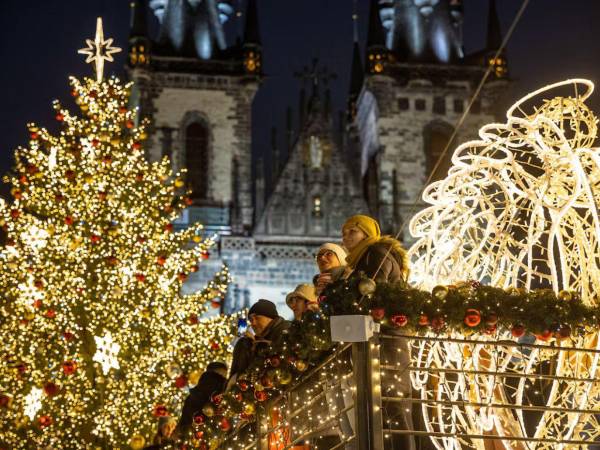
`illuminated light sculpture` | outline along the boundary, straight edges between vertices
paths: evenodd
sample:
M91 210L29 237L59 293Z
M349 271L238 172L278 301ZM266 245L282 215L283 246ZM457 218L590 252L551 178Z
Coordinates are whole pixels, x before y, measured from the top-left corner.
M508 110L506 123L486 125L479 131L480 139L460 145L453 154L453 165L445 179L431 184L424 192L423 199L431 205L413 218L410 228L417 241L410 250L413 282L426 288L468 280L477 280L497 287L577 291L586 305L597 305L600 288L600 151L592 146L596 140L597 119L584 102L593 92L593 83L582 79L573 79L551 85L527 95ZM525 351L502 342L515 342L510 330L499 328L489 335L476 336L476 342L468 342L463 334L451 333L456 342L422 341L414 348L413 363L423 370L413 373L413 385L429 403L422 406L429 432L502 436L494 448L517 449L553 449L576 448L553 440L592 441L600 436L597 417L585 411L597 410L600 404L599 349L598 335L593 329L585 336L556 341L552 348L544 349L548 336L538 336L540 347ZM549 374L543 400L545 409L536 420L536 427L528 428L524 415L533 382L540 375L542 361L553 360L553 372ZM433 440L438 449L485 448L483 441L439 436ZM561 347L580 349L591 352L561 351Z
M0 224L7 234L6 245L0 249L0 314L4 320L0 328L0 398L5 398L0 420L0 447L15 449L45 448L68 449L99 447L124 449L134 437L150 440L156 428L155 407L162 404L169 413L176 414L186 394L166 369L176 363L182 374L198 373L212 360L227 361L238 316L201 317L213 301L224 298L231 277L224 267L201 290L188 294L181 292L184 275L197 271L214 240L203 237L200 223L178 232L172 224L186 206L187 193L182 183L182 174L174 174L167 159L149 163L145 158L142 144L146 138L145 123L136 126L136 112L128 109L130 85L124 86L117 78L71 80L72 94L82 113L75 116L55 102L56 117L62 128L57 135L31 124L29 146L15 151L16 166L7 179L12 185L13 202L0 201ZM23 418L25 414L32 420L25 426Z

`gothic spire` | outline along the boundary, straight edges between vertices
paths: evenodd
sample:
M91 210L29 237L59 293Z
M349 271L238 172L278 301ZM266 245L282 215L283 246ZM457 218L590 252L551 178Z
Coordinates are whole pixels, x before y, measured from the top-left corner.
M488 24L486 46L486 50L497 50L501 47L502 43L502 35L499 17L495 0L489 0Z
M146 0L133 0L130 5L131 5L130 37L129 39L139 37L147 38L148 34L147 19L147 9Z
M357 103L364 81L364 71L361 59L360 48L356 34L353 46L353 52L350 83L348 102L348 117L349 121L353 121L356 116L357 110Z
M248 0L246 10L246 19L244 33L244 44L250 44L258 46L261 46L260 32L259 28L257 6L257 0Z

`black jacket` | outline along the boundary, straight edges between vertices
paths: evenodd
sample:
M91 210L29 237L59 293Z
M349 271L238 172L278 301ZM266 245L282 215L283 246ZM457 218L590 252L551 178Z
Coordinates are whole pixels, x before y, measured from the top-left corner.
M406 283L408 276L408 260L406 253L397 240L387 237L369 246L354 267L354 272L358 273L362 271L370 278L374 278L375 282L387 282L389 283L402 282Z
M215 372L209 371L205 371L201 376L196 386L190 390L189 394L185 401L177 428L182 437L187 432L191 425L195 414L201 411L204 405L209 402L212 395L223 391L226 382L226 378Z
M283 345L287 331L292 323L280 317L276 317L269 325L261 336L257 336L253 339L249 337L243 337L238 340L234 348L232 357L231 376L238 375L246 370L250 366L256 355L259 355L264 352L270 347L279 348Z

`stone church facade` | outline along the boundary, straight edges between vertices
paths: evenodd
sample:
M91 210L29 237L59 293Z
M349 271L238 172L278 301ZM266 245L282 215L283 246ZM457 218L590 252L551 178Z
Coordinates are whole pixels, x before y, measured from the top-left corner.
M476 55L463 56L461 37L462 6L460 0L415 1L411 0L371 0L366 56L361 54L359 44L355 42L348 106L341 137L334 129L332 114L315 73L312 79L312 89L302 122L283 164L276 164L267 189L262 161L252 161L251 141L252 101L260 86L262 54L258 18L258 0L246 0L243 39L227 47L223 25L235 14L230 0L168 0L158 1L134 0L133 5L128 69L135 86L131 100L140 108L141 116L150 118L152 123L147 156L152 160L169 157L175 169L187 169L187 183L192 189L193 204L178 222L180 228L200 220L208 233L219 233L218 249L204 265L206 276L227 263L234 278L224 309L228 311L246 307L258 298L271 298L283 308L285 293L301 282L309 282L317 270L313 256L320 243L339 240L339 230L346 216L365 212L378 218L385 232L393 234L422 206L419 199L426 180L442 178L450 165L447 155L434 167L485 71L491 65L492 73L453 142L460 142L473 137L479 126L493 120L494 101L507 84L505 56L493 57L500 44L501 34L493 0L491 4L486 48ZM158 37L149 37L147 20L152 11L161 24ZM202 272L187 287L204 281ZM410 237L405 230L400 237L410 243Z

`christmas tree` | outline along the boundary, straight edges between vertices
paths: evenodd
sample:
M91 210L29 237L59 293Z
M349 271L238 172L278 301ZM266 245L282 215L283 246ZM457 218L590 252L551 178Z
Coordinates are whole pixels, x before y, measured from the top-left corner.
M129 89L116 78L102 79L102 64L116 50L102 37L100 21L96 41L88 41L90 60L96 62L97 79L71 80L72 94L81 111L81 116L72 115L57 102L53 105L62 130L56 135L30 124L30 147L17 149L15 173L6 178L12 185L13 203L0 202L0 222L8 237L0 255L0 306L2 351L0 365L0 448L140 448L155 430L157 417L176 412L186 394L187 386L196 383L202 369L210 360L225 360L237 316L200 318L210 304L223 299L230 279L226 267L201 291L184 296L179 290L190 274L197 271L213 240L202 238L200 224L177 232L172 223L190 201L181 174L173 174L168 159L150 163L144 157L145 124L136 124L136 112L128 109Z

